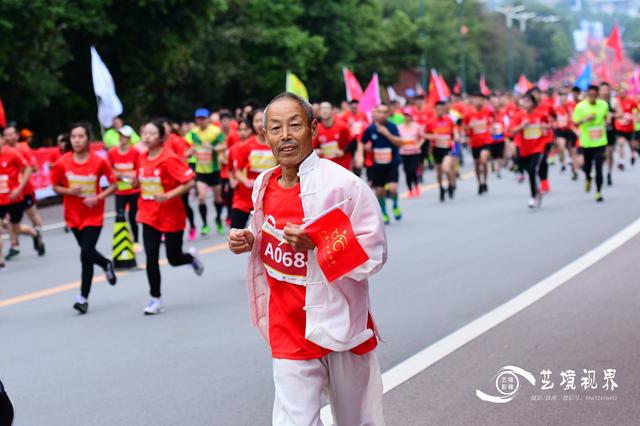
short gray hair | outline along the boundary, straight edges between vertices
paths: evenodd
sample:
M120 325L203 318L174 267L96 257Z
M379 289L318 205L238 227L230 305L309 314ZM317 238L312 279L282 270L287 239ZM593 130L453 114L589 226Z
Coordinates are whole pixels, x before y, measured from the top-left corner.
M282 92L276 96L269 102L264 110L263 117L263 127L266 131L267 125L267 114L269 109L272 104L282 99L289 99L297 102L299 106L303 109L307 122L310 126L314 119L314 114L312 105L308 101L296 94L289 92Z

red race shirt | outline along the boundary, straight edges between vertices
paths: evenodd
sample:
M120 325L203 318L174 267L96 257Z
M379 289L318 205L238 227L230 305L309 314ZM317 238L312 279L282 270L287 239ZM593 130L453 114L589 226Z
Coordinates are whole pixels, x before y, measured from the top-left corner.
M564 105L559 105L554 108L555 116L555 127L559 130L570 130L572 121L571 118L573 112L573 108L567 103Z
M100 200L96 206L90 208L83 203L84 199L97 196L101 191L99 182L104 175L110 184L116 182L116 178L108 162L95 154L90 153L88 159L83 163L78 163L74 160L73 151L65 154L54 164L51 175L51 181L53 185L67 188L80 187L82 192L79 196L69 195L64 195L64 218L69 228L82 229L89 226L102 227L104 215L104 200Z
M553 99L546 97L541 100L540 104L536 110L539 114L543 116L544 120L548 123L552 122L555 116L555 112L553 104ZM550 127L544 131L543 138L545 144L553 143L554 137L553 129Z
M134 188L132 184L136 176L137 165L139 156L141 155L139 151L133 147L129 147L126 153L121 153L118 146L111 148L108 152L108 158L110 163L117 178L117 187L116 194L121 195L128 195L138 193L140 192L139 188Z
M338 150L344 151L347 147L352 139L350 131L344 123L334 120L332 126L326 129L322 123L318 123L318 133L313 143L314 149L321 149L320 157L329 159L339 164L348 170L352 170L352 157L351 153L343 153L341 156Z
M357 111L359 112L354 113L350 110L346 110L341 116L342 121L346 123L349 129L351 135L359 141L361 140L362 135L368 126L369 124L367 116L363 112Z
M180 136L174 133L170 133L164 143L164 147L169 149L175 153L178 158L183 160L187 162L186 153L191 147L187 140Z
M137 221L150 226L162 232L175 232L184 230L185 226L186 214L183 202L181 197L174 197L164 202L155 201L155 196L166 193L195 178L195 174L187 164L179 158L170 150L163 147L162 151L153 159L149 158L148 152L141 154L138 163L137 176L140 183L141 193L138 203L138 212Z
M499 110L494 113L494 120L491 129L492 143L501 143L505 141L506 134L507 130L508 117L505 110Z
M470 143L472 148L479 148L491 142L491 136L490 132L493 119L492 114L489 110L485 109L478 111L474 109L466 114L464 119L464 123L468 128L467 132L470 137Z
M260 142L254 135L234 151L233 155L233 166L234 170L238 170L245 174L248 179L255 180L260 173L276 166L277 162L269 146ZM252 188L248 188L243 184L239 182L234 193L232 203L232 207L246 212L253 210L253 204L251 198Z
M628 98L618 98L618 104L622 113L622 118L616 118L614 123L616 131L629 133L634 131L634 126L633 117L634 109L638 108L638 103L632 99L627 97Z
M435 134L437 137L431 140L433 147L453 149L453 138L454 124L449 115L445 115L441 117L433 117L427 124L425 128L427 134Z
M32 172L35 173L37 169L37 161L34 152L26 142L18 142L15 148L19 151L27 162L28 166L32 168ZM26 184L23 191L23 195L30 195L34 193L34 188L31 182L32 175L30 179Z
M48 159L48 163L49 163L51 167L56 161L64 155L64 152L58 149L58 150L55 151L51 153Z
M415 121L423 126L425 126L435 115L435 111L433 108L429 108L425 106L424 108L420 109L412 105L411 110Z
M520 155L523 157L527 157L535 153L543 153L546 143L544 124L548 124L548 120L547 116L536 110L535 112L529 113L524 112L516 118L515 126L519 126L525 120L527 120L529 124L519 133L519 141Z
M230 128L230 132L226 135L225 134L226 153L220 156L221 162L221 179L228 179L230 166L229 157L230 148L240 140L239 134L234 130Z
M20 183L20 177L23 170L29 166L28 162L18 150L5 145L0 148L0 204L1 206L19 203L23 200L23 194L19 194L18 197L12 200L9 196L11 191L17 188Z
M282 231L287 222L301 224L304 213L300 197L300 185L286 189L280 187L278 180L282 173L279 167L270 178L265 192L263 205L265 217L270 217L262 228L261 257L267 271L267 277L270 288L269 305L269 338L273 358L303 360L321 358L332 351L319 346L305 338L306 313L304 309L306 296L306 287L295 283L303 283L306 275L307 252L297 252L288 244L278 244ZM364 354L377 347L377 340L374 336L351 351L357 354ZM368 327L373 328L371 317L368 317Z

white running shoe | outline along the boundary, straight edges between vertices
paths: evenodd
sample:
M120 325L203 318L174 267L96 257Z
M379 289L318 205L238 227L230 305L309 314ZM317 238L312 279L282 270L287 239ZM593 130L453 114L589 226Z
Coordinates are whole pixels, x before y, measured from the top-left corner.
M144 313L146 315L155 315L161 313L165 311L165 307L160 298L152 298L151 299L146 307L145 306Z
M537 204L537 202L536 198L530 198L528 202L528 207L531 208L535 208Z
M193 257L192 266L196 275L200 276L203 274L204 270L204 265L198 255L197 250L193 247L189 249L189 253Z

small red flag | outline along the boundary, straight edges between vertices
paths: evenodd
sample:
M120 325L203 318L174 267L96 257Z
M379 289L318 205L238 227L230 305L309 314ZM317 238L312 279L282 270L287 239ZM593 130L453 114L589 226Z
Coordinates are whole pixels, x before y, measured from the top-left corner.
M0 128L5 128L7 124L6 120L6 116L4 107L1 98L0 100Z
M489 96L491 94L491 90L487 86L484 74L483 73L480 77L480 80L479 85L481 93L485 96Z
M334 208L314 221L305 226L305 233L315 242L317 249L317 259L320 267L328 281L332 282L350 272L370 259L356 238L349 217L339 208Z
M606 46L614 50L615 52L616 61L621 62L623 61L623 48L618 26L619 25L615 24L613 29L606 41Z
M345 66L343 69L343 75L345 82L345 88L347 101L355 100L359 100L363 95L363 91L357 79L353 73Z

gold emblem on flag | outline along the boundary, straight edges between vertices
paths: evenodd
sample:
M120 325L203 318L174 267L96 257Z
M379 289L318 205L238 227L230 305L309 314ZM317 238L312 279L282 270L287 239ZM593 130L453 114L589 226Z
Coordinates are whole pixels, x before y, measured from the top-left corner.
M330 234L326 231L322 231L322 237L325 242L323 249L325 256L325 258L330 265L335 265L336 261L334 255L339 252L346 250L348 246L347 231L343 230L341 233L337 228Z

